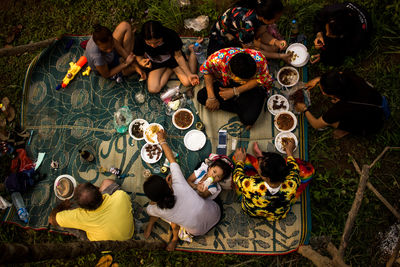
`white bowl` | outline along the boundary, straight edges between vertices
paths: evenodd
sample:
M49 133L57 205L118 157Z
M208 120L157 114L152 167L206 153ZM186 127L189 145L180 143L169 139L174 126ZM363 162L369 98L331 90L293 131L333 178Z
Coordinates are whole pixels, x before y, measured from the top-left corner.
M297 84L299 80L299 75L300 77L298 70L293 67L289 66L285 66L280 69L277 74L277 79L279 84L284 87L291 87ZM293 77L291 79L291 83L287 84L283 83L280 77L280 74L286 70L290 70L296 74L295 78L293 73Z
M74 194L73 190L72 193L71 195L67 197L63 197L59 195L57 191L57 187L59 184L60 180L64 178L69 180L72 183L73 189L74 190L76 188L77 184L76 180L70 175L65 174L58 176L55 181L53 186L56 197L60 199L61 200L66 200L72 198Z
M146 151L146 147L149 146L153 146L153 144L147 143L142 147L141 152L141 156L144 161L150 164L152 164L158 162L161 158L163 153L162 150L161 146L159 144L155 144L155 146L156 146L160 149L161 153L158 157L156 157L150 158L147 153Z
M295 115L292 112L288 111L281 111L283 112L279 112L276 116L275 114L274 120L274 124L277 129L282 132L290 132L294 130L296 128L297 124L297 119ZM284 114L286 114L291 116L293 120L293 126L289 129L286 130L279 128L277 121L278 117Z
M144 133L144 139L147 143L154 144L158 144L157 133L160 130L164 129L163 126L157 123L151 123L145 128ZM156 126L158 129L157 131L153 131Z
M293 138L295 142L295 147L294 151L297 149L298 143L297 137L292 133L290 132L280 132L275 138L275 146L277 150L281 153L286 154L286 151L283 149L282 144L282 138L286 137L289 138Z
M185 147L192 151L197 151L204 147L204 146L206 142L206 138L205 134L201 131L197 130L192 130L188 132L187 132L185 136L184 137L184 143Z
M268 99L267 104L268 109L271 114L275 115L282 111L288 111L289 109L289 102L287 98L282 95L278 94L274 94ZM278 101L279 105L283 100L283 105L286 106L279 109L274 109L273 107L274 101Z
M302 67L308 63L310 56L307 50L307 47L300 43L293 43L286 49L286 53L288 53L290 51L295 52L293 53L297 55L296 58L292 61L290 62L292 66L297 67Z
M173 115L172 118L172 122L175 127L181 130L185 130L191 127L194 121L194 116L191 110L185 108L181 108L177 110L176 110ZM185 111L189 113L190 113L192 119L189 125L185 127L181 127L177 125L175 121L176 116L179 112L183 112L181 111Z
M144 139L144 132L147 127L149 124L146 120L142 119L136 119L132 121L129 126L129 134L132 138L136 140L140 140ZM137 137L133 135L132 130L133 124L138 123L136 122L142 123L144 124L140 125L140 128L143 132L143 136L140 138Z

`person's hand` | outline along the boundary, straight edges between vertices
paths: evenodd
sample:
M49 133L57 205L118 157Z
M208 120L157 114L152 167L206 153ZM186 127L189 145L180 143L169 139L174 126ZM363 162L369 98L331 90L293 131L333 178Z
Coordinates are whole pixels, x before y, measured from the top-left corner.
M312 55L310 59L310 63L313 64L314 64L320 61L321 57L320 54L314 54L316 55Z
M314 41L314 45L316 49L320 49L325 46L324 39L322 33L323 32L318 32Z
M261 47L261 40L260 39L256 39L253 41L255 49L260 49Z
M169 186L172 186L172 175L170 174L166 176L166 181Z
M219 101L215 98L208 98L206 101L206 105L205 105L208 110L213 111L218 110L220 105Z
M247 49L254 49L255 45L254 46L254 42L251 42L247 43L242 43L242 48Z
M283 54L278 54L280 55L280 59L281 59L287 63L290 64L292 56L292 54L290 53L287 53Z
M135 55L131 52L125 60L126 65L129 66L135 59Z
M296 103L295 106L295 110L298 112L304 112L307 108L308 107L304 104L306 103Z
M159 143L166 142L166 134L164 130L162 129L158 131L157 134L157 139Z
M236 161L240 161L244 162L246 158L246 149L242 147L240 147L235 150L234 156L236 160Z
M138 62L142 67L147 68L151 68L152 65L150 59L143 58L140 60L138 60Z
M197 74L190 74L188 77L190 82L192 86L198 85L199 83L199 78Z
M320 77L316 77L318 78L315 78L305 84L305 87L309 90L315 87L319 82L320 81Z
M135 69L138 74L140 75L140 80L138 81L143 81L147 79L147 75L145 71L141 69L137 64L135 68Z
M274 40L274 45L280 50L284 50L287 46L287 42L284 40L276 40L275 42Z
M231 41L235 39L235 38L232 34L228 33L226 33L225 36L229 41Z
M296 147L295 142L293 138L290 138L287 142L285 146L285 150L288 156L292 156L293 154L293 152Z
M220 87L219 90L220 88L219 94L225 101L235 96L233 88L226 88Z
M200 192L204 192L209 189L208 188L208 187L205 186L204 181L203 181L199 183L197 187L197 190Z

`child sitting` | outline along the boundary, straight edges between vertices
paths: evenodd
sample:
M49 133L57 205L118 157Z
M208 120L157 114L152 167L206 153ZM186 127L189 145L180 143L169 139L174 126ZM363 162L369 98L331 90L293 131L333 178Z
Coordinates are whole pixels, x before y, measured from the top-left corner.
M227 157L211 154L209 158L202 162L199 168L195 170L192 174L187 180L189 184L201 197L209 199L214 199L218 196L222 189L219 183L225 180L231 176L233 165ZM208 184L204 182L210 177L214 178L211 184L207 186Z

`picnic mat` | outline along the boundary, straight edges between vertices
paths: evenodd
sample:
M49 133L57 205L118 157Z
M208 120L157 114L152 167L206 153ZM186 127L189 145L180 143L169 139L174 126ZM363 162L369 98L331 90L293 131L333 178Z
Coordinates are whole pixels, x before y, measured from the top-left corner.
M258 141L262 150L266 150L268 142L272 142L277 132L274 128L271 114L265 108L251 131L245 130L236 115L221 111L211 113L194 100L185 104L195 115L195 122L200 121L204 122L207 139L206 145L198 152L187 151L183 143L183 137L190 129L182 131L174 127L159 94L149 95L144 82L140 83L136 74L125 79L120 84L92 73L88 76L77 75L67 87L58 91L55 89L64 77L69 67L69 62L76 62L85 51L79 45L88 36L67 36L56 42L37 57L30 65L25 78L22 117L23 126L29 130L34 130L32 141L26 149L31 159L36 159L39 152L46 152L45 158L39 170L48 176L23 196L30 216L28 224L23 224L18 218L14 208L8 209L3 220L35 229L47 228L49 214L59 201L54 194L54 181L59 175L66 174L72 175L79 183L87 181L99 186L104 178L115 179L130 196L133 204L135 221L135 230L134 239L143 239L143 229L148 220L145 210L148 200L143 193L142 185L144 181L143 172L148 169L155 174L164 163L164 156L156 164L148 164L141 159L140 150L146 142L133 140L128 133L121 134L116 132L113 123L113 115L121 106L128 106L134 118L142 118L150 122L160 123L169 135L168 141L173 151L177 152L180 166L186 178L192 173L196 165L207 157L211 152L215 152L218 140L218 130L222 128L228 130L228 154L232 152L231 142L236 139L239 146L248 146L254 141ZM233 190L224 190L221 194L224 205L224 212L221 222L204 236L194 238L193 243L181 242L178 246L178 250L220 253L263 254L283 254L295 251L302 243L307 243L310 232L310 210L307 190L296 203L285 219L275 222L252 218L243 213L237 196ZM298 117L298 126L294 132L300 143L295 156L307 158L307 145L306 126L302 117ZM169 225L160 220L155 225L151 239L169 241ZM95 156L95 163L88 163L82 160L79 154L78 149L91 151ZM101 167L108 170L112 167L120 168L125 178L118 178L110 172L100 172ZM143 104L136 103L135 94L140 90L145 94L146 100ZM185 49L195 38L183 38ZM50 164L53 160L59 163L59 169L51 169ZM271 72L276 74L278 67L271 64ZM166 86L172 86L178 82L172 81ZM195 87L196 92L203 86ZM278 87L273 91L279 91Z

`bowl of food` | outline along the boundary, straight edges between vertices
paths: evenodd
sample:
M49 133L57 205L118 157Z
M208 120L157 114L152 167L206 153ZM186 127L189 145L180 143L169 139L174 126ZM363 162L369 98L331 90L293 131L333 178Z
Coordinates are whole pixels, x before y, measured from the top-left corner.
M132 138L136 140L140 140L144 139L144 132L146 128L147 128L149 124L146 120L142 119L136 119L132 121L129 126L129 134Z
M163 129L162 125L161 125L157 123L151 123L145 128L144 133L144 139L147 143L154 144L158 144L157 133L158 132Z
M190 128L194 121L194 117L192 112L188 109L184 108L180 108L182 109L179 109L173 114L172 119L173 125L177 128L181 130L185 130L189 128Z
M142 147L141 152L141 156L144 161L150 164L156 163L157 162L161 159L162 155L162 149L160 145L158 144L153 144L147 143Z
M274 119L274 124L277 129L282 132L290 132L296 128L297 124L297 119L295 115L292 112L288 111L282 111L277 114Z
M289 103L285 96L278 94L274 94L276 95L273 95L268 99L267 104L268 109L271 114L275 115L282 111L288 111L289 109Z
M278 82L281 86L286 87L291 87L295 85L299 80L299 74L298 70L293 67L289 66L284 66L286 67L282 67L278 72L277 76Z
M61 200L66 200L72 198L74 194L74 190L77 185L76 181L72 176L65 174L64 174L57 177L54 183L54 190L56 197L60 199Z
M306 46L300 43L293 43L286 49L286 53L288 53L292 55L291 57L291 61L290 62L292 66L297 67L302 67L307 64L310 57L309 53L308 52Z
M297 149L298 143L297 137L292 133L290 132L280 132L275 138L275 146L277 150L281 153L286 154L285 148L288 143L289 139L293 139L295 143L295 147L294 151Z

